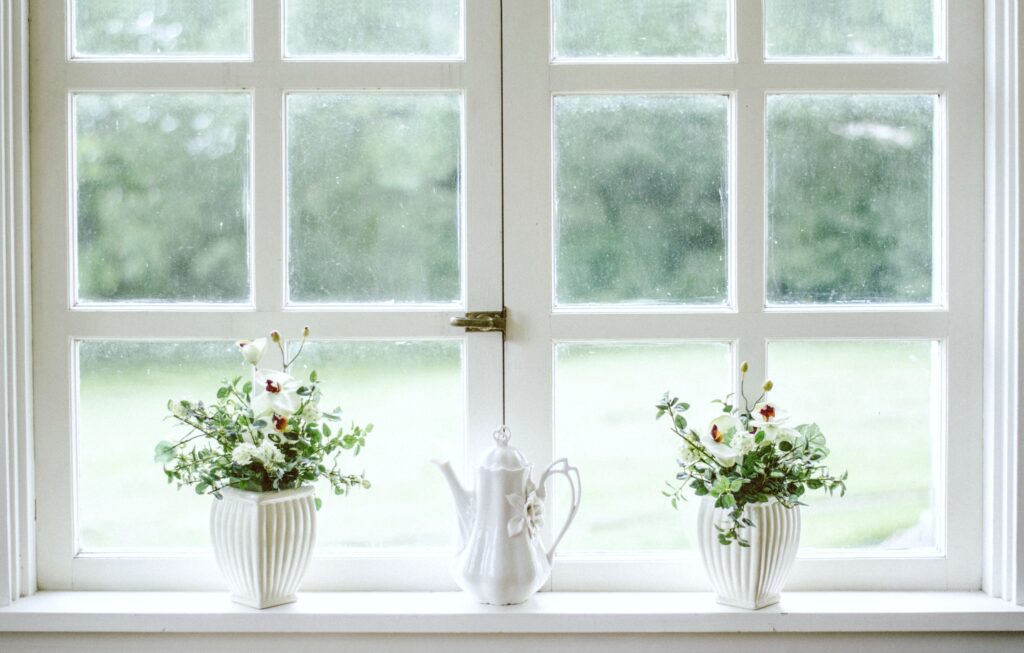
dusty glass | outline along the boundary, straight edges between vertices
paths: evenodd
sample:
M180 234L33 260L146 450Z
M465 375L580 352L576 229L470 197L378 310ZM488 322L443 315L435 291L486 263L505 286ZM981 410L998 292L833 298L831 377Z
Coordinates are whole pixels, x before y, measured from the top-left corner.
M306 346L295 374L316 368L322 383L325 408L340 404L345 422L374 423L365 451L344 464L358 473L364 470L373 484L371 490L326 501L319 524L318 540L323 548L395 549L400 548L442 548L452 545L456 520L449 491L438 471L429 461L434 458L450 459L457 470L463 467L465 447L465 391L462 375L462 350L460 341L361 341L316 342ZM318 487L319 495L327 497L330 488Z
M555 0L554 5L554 55L558 58L723 58L728 55L729 33L729 0Z
M728 98L718 95L589 95L555 97L555 252L556 302L557 306L615 304L650 305L723 304L727 299L728 183Z
M82 551L199 548L209 547L209 497L198 497L190 487L179 490L168 484L160 466L153 462L154 449L158 441L179 437L187 432L168 419L167 401L183 399L212 401L222 380L248 373L234 342L199 342L82 341L78 343L78 400L76 405L77 515L79 546Z
M422 58L448 58L460 56L462 49L462 4L460 0L285 0L285 30L287 56L309 58L394 58L399 57Z
M296 93L288 96L287 140L290 300L297 302L374 303L453 303L461 300L461 97L454 93Z
M767 101L767 299L772 304L930 303L933 297L936 180L934 134L937 98L929 95L773 95Z
M342 455L341 470L357 474L365 471L373 486L369 491L355 490L350 497L336 497L322 484L316 489L324 504L318 515L318 545L322 548L366 548L385 549L442 547L450 543L454 521L448 491L428 459L446 456L461 467L464 448L464 422L461 344L456 341L347 341L308 344L293 372L306 377L315 368L322 382L324 410L342 406L345 423L375 424L365 450L356 457ZM79 343L79 399L77 403L77 468L79 538L83 551L138 550L208 548L210 497L198 497L192 489L168 485L159 466L152 461L156 442L184 435L185 431L166 418L168 399L213 400L221 380L250 373L232 342L168 342L86 341ZM276 349L268 349L263 366L279 369ZM381 515L387 515L388 528L382 528Z
M849 471L848 492L844 499L811 492L804 499L808 506L801 511L803 547L890 550L933 548L936 544L936 507L933 465L937 452L942 406L935 390L940 346L935 341L913 340L909 341L781 341L768 343L768 373L776 386L770 397L789 413L790 423L817 423L826 435L831 454L826 463L834 472Z
M74 95L74 155L77 264L77 298L81 302L245 302L250 296L247 234L250 209L250 95L242 93L80 93Z
M662 494L667 482L675 482L677 452L682 441L670 432L667 420L655 421L654 406L667 390L693 405L689 414L694 427L700 428L721 410L710 402L731 392L731 354L727 343L672 343L668 344L604 343L577 343L556 345L555 408L555 456L564 457L580 469L584 490L583 507L559 550L566 552L645 550L674 550L695 546L692 538L698 502L683 502L677 512ZM565 487L555 482L562 496Z
M73 34L75 56L167 58L180 57L244 57L250 53L250 0L75 0L72 4L74 25Z
M936 56L938 6L941 0L765 0L765 27L766 53L768 57L802 57L877 58L932 57Z

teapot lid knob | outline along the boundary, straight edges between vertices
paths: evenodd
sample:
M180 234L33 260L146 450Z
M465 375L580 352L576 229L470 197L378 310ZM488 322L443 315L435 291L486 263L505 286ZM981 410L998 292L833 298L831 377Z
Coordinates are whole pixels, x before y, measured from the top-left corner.
M507 425L504 425L492 432L492 435L498 446L507 446L511 438L511 431Z

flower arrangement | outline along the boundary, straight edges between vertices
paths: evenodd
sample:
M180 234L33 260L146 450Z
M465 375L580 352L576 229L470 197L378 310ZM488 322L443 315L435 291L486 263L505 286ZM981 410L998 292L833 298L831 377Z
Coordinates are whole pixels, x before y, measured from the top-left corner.
M317 374L312 370L307 382L300 382L288 373L288 369L300 355L310 333L306 326L299 349L289 360L278 331L271 332L270 339L281 352L282 370L261 369L259 365L267 345L267 338L238 341L238 346L245 361L252 366L252 380L243 382L241 376L224 382L217 392L215 402L168 401L170 417L190 430L176 441L162 441L156 445L155 461L163 464L168 483L177 482L177 487L194 486L197 494L209 493L221 499L220 490L226 487L259 492L292 489L322 478L329 482L335 494L346 495L355 487L370 488L370 482L362 475L343 474L338 467L338 459L343 450L358 455L374 427L352 425L348 431L329 424L341 422L341 411L322 412L319 406L321 395ZM316 508L320 508L321 500L316 498Z
M847 472L835 477L823 463L829 452L825 438L817 424L802 424L789 428L787 414L766 397L773 388L772 380L765 381L756 400L750 403L744 390L748 365L744 362L741 366L740 406L730 402L731 394L723 400L714 401L722 406L722 413L713 419L703 434L689 427L684 414L690 405L666 394L657 406L657 419L667 415L671 418L671 431L684 441L679 451L677 484L668 483L669 489L663 492L676 508L689 487L696 496L708 496L714 499L714 506L729 511L729 523L718 527L718 542L725 546L734 542L745 547L750 543L742 536L743 528L756 526L744 513L745 506L775 499L787 509L802 504L800 500L808 489L845 494Z

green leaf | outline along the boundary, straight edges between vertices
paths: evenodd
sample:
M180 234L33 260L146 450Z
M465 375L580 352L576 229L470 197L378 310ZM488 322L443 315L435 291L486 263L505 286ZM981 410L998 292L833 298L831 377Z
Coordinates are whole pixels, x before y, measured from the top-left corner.
M315 506L315 508L318 512L322 507L322 501L320 497L315 497L314 500Z
M218 399L224 399L230 395L231 388L227 386L219 388L216 395Z
M316 383L318 379L318 377L317 373L314 369L309 375L309 379L311 383Z
M154 462L162 464L170 463L176 456L176 448L174 444L168 441L161 441L156 446L154 456Z

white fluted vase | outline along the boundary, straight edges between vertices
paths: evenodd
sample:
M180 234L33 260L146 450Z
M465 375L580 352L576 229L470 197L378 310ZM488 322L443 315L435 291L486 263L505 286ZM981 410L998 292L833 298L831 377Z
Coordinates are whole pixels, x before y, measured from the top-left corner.
M310 560L316 538L316 515L313 486L274 492L251 492L228 488L221 490L223 499L214 499L210 521L212 542L216 560L229 587L232 601L255 608L264 608L294 602Z
M749 609L758 609L777 603L783 586L794 563L799 546L800 530L800 516L798 507L787 508L775 501L747 505L743 514L754 522L754 527L744 529L743 534L750 544L749 548L735 544L720 545L715 524L725 526L730 523L727 510L715 508L713 499L706 498L701 501L698 516L698 546L704 566L719 603Z

